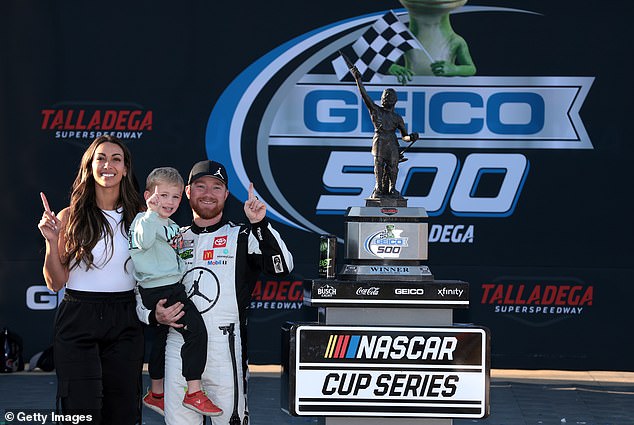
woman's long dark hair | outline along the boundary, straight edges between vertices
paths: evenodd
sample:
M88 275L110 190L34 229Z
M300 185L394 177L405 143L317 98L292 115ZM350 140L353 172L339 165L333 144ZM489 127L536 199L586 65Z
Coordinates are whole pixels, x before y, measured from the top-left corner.
M66 239L64 264L71 269L76 267L83 262L89 270L94 264L92 251L99 240L103 238L106 245L106 252L110 251L108 261L113 253L113 231L104 214L97 205L96 200L95 182L92 169L93 158L98 147L102 144L108 142L118 145L122 149L124 156L124 162L127 172L120 182L120 190L116 208L123 211L123 224L122 233L127 234L132 221L143 205L134 177L130 152L122 141L112 136L106 135L95 139L83 154L77 175L72 187L69 211L69 217L65 232Z

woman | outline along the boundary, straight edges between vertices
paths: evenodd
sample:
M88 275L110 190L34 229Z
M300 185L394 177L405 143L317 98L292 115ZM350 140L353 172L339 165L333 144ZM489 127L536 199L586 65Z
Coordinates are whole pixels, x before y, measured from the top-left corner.
M130 153L120 140L110 136L99 136L85 151L72 189L70 205L56 216L50 209L45 195L41 194L45 210L38 227L47 242L43 272L47 285L54 292L66 287L64 299L57 311L54 335L54 355L58 381L57 399L64 414L81 413L93 415L93 423L120 425L136 423L139 416L141 383L140 378L144 354L142 327L136 316L132 263L129 259L127 233L131 222L142 207L140 195L135 189Z

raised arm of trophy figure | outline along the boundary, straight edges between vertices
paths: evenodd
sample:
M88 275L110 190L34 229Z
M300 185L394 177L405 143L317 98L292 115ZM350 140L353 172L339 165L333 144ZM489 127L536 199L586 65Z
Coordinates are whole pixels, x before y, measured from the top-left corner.
M350 71L355 80L359 90L362 98L367 108L371 110L377 106L372 100L368 94L364 86L361 78L362 78L361 74L356 66L351 66Z

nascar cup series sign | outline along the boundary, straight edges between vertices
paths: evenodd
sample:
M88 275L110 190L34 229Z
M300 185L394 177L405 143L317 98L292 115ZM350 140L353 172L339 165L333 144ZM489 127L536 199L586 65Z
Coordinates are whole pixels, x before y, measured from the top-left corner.
M489 376L488 330L476 327L386 327L297 325L291 330L289 362L290 379L288 400L290 413L294 415L329 416L451 418L483 418L489 414Z
M408 132L418 132L422 137L406 154L408 161L401 163L396 188L409 199L409 207L424 207L430 217L448 214L458 217L508 217L514 213L530 168L528 157L518 151L536 149L593 149L578 112L593 82L594 77L562 76L491 77L475 75L475 66L451 63L460 78L448 78L449 73L429 65L442 60L444 64L465 57L453 52L445 59L447 45L423 33L413 34L404 42L408 22L413 19L433 19L416 10L400 9L392 12L384 11L331 24L300 36L275 49L252 64L229 85L216 104L208 121L206 140L208 156L227 164L232 193L242 201L246 200L249 182L254 182L271 218L290 226L311 232L336 234L341 222L327 217L343 215L349 206L364 205L374 186L373 159L370 150L374 128L356 86L338 62L340 50L357 52L352 59L362 72L369 95L378 102L383 88L395 87L399 96L395 111L404 117ZM472 243L476 233L472 225L453 224L451 229L430 228L430 242ZM539 14L526 10L478 6L464 6L446 13L491 13L503 11L508 16L530 15L539 20ZM414 76L404 85L399 77L403 55ZM487 177L498 182L494 192L483 194L479 189ZM461 5L465 2L438 2L438 8ZM438 236L462 228L461 235L444 238ZM295 177L301 172L302 190L298 190ZM420 188L420 181L432 182L424 189ZM384 41L398 32L400 39ZM297 165L280 159L292 157Z

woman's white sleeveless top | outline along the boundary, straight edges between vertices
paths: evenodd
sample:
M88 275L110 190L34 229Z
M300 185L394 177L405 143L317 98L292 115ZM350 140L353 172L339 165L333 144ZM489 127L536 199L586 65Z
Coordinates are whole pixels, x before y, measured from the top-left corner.
M121 210L108 211L102 210L113 232L113 246L107 246L103 238L99 240L92 251L94 262L90 270L86 270L86 265L82 263L70 271L66 287L75 290L94 292L115 292L128 291L134 289L136 282L133 276L134 268L128 252L128 237L123 228L123 215Z

